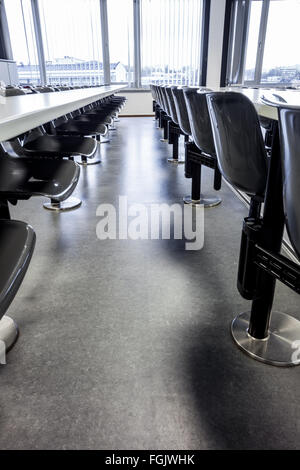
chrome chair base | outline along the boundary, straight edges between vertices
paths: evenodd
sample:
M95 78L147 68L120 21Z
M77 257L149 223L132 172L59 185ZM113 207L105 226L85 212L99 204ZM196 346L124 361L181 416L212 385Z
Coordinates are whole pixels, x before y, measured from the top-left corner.
M275 366L286 367L300 365L300 321L286 314L278 312L272 312L269 334L267 338L263 340L255 339L248 334L248 329L250 318L250 312L244 312L237 316L233 321L231 327L231 333L234 340L238 347L251 357L261 362Z
M75 162L78 163L80 165L84 166L93 165L101 163L101 160L97 158L93 159L85 161L79 160Z
M175 159L172 158L168 159L169 164L170 163L179 164L184 164L185 162L185 160L179 159Z
M19 335L19 331L17 325L12 318L6 315L4 315L0 321L0 364L4 364L5 362L3 361L4 357L2 355L4 351L1 348L4 342L5 348L6 352L7 351L12 348L12 347L15 343L17 340Z
M217 206L222 202L222 199L218 197L202 197L198 200L194 200L189 196L187 196L183 198L184 203L187 204L197 207L197 206L202 205L206 208L209 208Z
M74 197L70 197L64 201L56 203L50 202L45 203L44 202L43 207L48 210L58 212L64 212L74 210L80 207L82 203L82 201L78 198Z

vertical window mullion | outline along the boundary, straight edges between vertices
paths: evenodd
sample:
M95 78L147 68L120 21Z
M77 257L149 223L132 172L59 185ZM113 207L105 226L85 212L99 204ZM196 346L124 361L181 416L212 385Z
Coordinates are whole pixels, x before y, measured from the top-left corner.
M101 26L102 48L103 63L104 83L105 85L109 85L111 83L110 68L109 42L108 29L107 3L107 0L100 0L100 14Z
M41 84L44 85L47 83L47 79L45 59L43 41L41 29L40 15L39 11L38 0L31 0L32 16L33 17L34 29L38 58L40 72Z
M140 0L133 0L133 7L134 29L134 86L137 88L141 87L141 51L140 53L141 47L141 29L140 25L141 21L140 8Z
M254 81L255 84L260 84L261 80L263 60L264 51L266 34L268 18L270 0L264 0L262 8L260 27L258 45L256 61Z

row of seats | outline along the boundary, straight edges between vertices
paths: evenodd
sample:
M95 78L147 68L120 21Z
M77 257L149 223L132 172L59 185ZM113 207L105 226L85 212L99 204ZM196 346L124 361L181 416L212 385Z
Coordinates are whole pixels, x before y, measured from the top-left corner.
M247 194L250 199L249 215L244 219L242 232L238 273L238 290L245 299L252 301L251 311L239 315L232 323L231 331L234 340L239 347L250 356L263 362L279 366L288 366L300 364L293 359L293 350L299 342L300 334L300 322L291 316L272 311L276 279L300 294L300 270L299 265L281 254L284 226L285 224L296 255L300 261L300 215L299 194L300 161L299 157L300 139L300 107L290 106L283 100L264 102L278 108L278 121L271 121L272 131L268 136L268 143L264 138L261 127L262 123L252 102L243 93L233 92L212 92L211 90L186 87L173 87L152 85L153 108L160 127L164 128L164 137L171 145L182 133L185 137L186 176L195 178L195 165L207 165L215 170L215 190L221 187L220 174L234 188ZM199 193L192 190L191 203L203 203ZM175 142L175 151L174 160L176 160L177 145Z
M218 167L216 153L211 128L207 107L205 93L206 89L200 89L193 87L159 86L153 85L151 88L155 105L154 109L159 125L164 131L164 136L162 140L167 142L173 145L173 158L168 162L177 163L185 163L185 176L192 179L191 195L184 198L185 204L198 205L200 204L206 207L213 207L221 204L221 198L213 195L208 197L201 196L201 169L202 165L206 166L212 169L214 173L214 190L217 191L221 189L221 175ZM184 135L185 145L185 160L179 159L178 150L178 142L181 135Z
M13 344L17 338L17 328L13 321L5 314L19 287L28 267L35 245L35 233L32 227L24 222L10 220L10 213L9 204L16 204L20 200L27 200L34 196L42 196L51 200L44 207L58 212L78 208L82 202L78 199L70 197L75 189L79 180L80 168L74 158L80 155L82 164L86 164L88 159L96 160L95 156L99 137L106 134L109 126L112 126L125 102L125 97L112 95L106 98L98 100L90 105L61 117L32 130L25 134L0 143L0 256L1 262L0 285L0 354L4 347L7 351ZM39 92L55 92L46 87L40 88Z
M52 92L66 91L76 89L91 88L100 87L106 85L85 85L81 86L63 85L35 85L30 84L26 85L19 85L17 86L13 85L1 86L0 92L5 96L14 96L26 94L34 94Z

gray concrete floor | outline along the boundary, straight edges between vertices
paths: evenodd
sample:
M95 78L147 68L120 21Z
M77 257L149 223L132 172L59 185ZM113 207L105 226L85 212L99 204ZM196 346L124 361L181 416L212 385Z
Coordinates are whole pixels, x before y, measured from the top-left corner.
M119 195L127 195L130 202L180 202L190 190L190 181L184 178L184 168L166 163L172 149L159 141L160 132L151 118L122 118L110 144L101 145L102 165L83 168L76 194L83 199L83 206L77 211L60 214L49 213L42 208L42 198L25 201L12 208L12 217L31 223L37 234L37 245L30 267L22 286L9 311L20 327L21 334L18 342L8 356L8 365L0 367L0 449L29 449L294 449L299 448L300 426L299 368L282 369L264 365L248 358L233 344L229 330L231 321L236 314L249 309L250 304L239 296L235 285L241 228L246 209L224 183L222 191L223 205L205 211L205 245L201 251L186 252L182 241L166 241L98 240L96 236L97 206L101 203L115 203ZM276 309L299 317L299 297L284 286L278 284L275 302ZM204 173L204 193L211 192L212 172L208 169Z

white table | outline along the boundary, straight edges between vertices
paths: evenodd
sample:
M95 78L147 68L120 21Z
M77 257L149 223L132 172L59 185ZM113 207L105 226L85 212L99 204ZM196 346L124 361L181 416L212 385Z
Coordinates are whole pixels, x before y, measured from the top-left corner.
M52 120L89 104L97 100L111 95L125 88L127 86L114 85L108 86L79 89L48 93L22 95L9 97L0 97L0 141L8 140Z
M253 103L256 109L257 113L261 116L275 120L278 120L277 109L274 107L265 104L261 101L262 95L275 102L278 101L273 95L274 94L280 95L286 100L288 104L293 105L300 105L300 90L283 90L260 88L259 89L249 88L229 87L221 89L221 91L232 91L241 93L247 96Z

